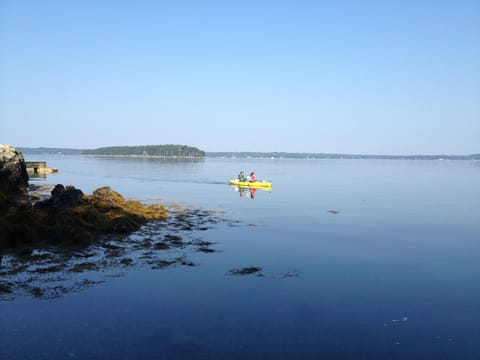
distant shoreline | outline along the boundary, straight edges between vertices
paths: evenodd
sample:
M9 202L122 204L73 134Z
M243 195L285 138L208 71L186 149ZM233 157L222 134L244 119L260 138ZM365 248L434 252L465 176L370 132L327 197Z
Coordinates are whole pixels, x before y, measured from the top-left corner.
M270 158L279 159L283 158L288 159L356 159L379 160L480 160L480 154L462 155L373 155L351 154L308 153L271 152L205 152L205 158ZM91 155L81 154L85 150L80 149L58 148L45 148L47 147L36 148L18 147L17 149L23 153L27 154L50 155L78 155L94 157L109 157L148 158L181 159L203 159L203 157L169 156L143 155Z
M464 155L372 155L350 154L302 153L251 153L219 152L207 152L205 156L210 157L239 158L251 158L298 159L343 159L376 160L480 160L480 154Z
M171 156L149 155L103 155L83 154L79 154L85 157L97 157L118 158L149 158L170 159L186 159L203 160L204 158L205 157L191 156Z

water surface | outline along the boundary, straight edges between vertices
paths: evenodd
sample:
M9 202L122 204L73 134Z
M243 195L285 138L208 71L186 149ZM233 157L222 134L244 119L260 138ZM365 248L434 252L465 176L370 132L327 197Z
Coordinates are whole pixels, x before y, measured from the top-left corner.
M116 358L161 359L312 359L327 358L350 359L451 359L480 357L480 261L480 162L470 161L230 159L210 158L199 161L168 161L156 159L100 158L73 156L47 156L31 158L26 154L26 160L46 160L49 166L59 168L59 173L48 177L46 182L72 184L89 194L97 187L108 185L126 196L149 203L162 202L215 211L223 219L205 231L194 231L189 236L213 243L217 253L203 253L186 249L178 250L199 266L173 266L162 269L133 267L110 273L106 270L92 274L102 282L52 299L37 298L23 294L0 301L0 359ZM273 181L272 192L258 190L253 198L228 186L227 181L240 171L255 171L259 178ZM259 265L262 276L226 276L230 269Z

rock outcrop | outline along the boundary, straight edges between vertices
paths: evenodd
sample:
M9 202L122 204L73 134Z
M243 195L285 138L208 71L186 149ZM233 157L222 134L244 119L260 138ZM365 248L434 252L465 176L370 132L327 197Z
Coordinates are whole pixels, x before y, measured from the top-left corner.
M72 186L56 185L51 192L51 198L35 202L34 197L27 195L28 177L23 155L12 146L0 145L0 249L11 248L34 247L40 244L76 246L82 246L90 244L100 235L110 233L124 234L132 232L148 221L168 218L168 213L166 207L162 205L145 205L137 201L124 199L120 194L107 187L99 188L91 195L86 195L79 189Z
M46 209L50 208L57 209L65 209L73 206L77 206L82 203L82 199L84 195L81 190L77 189L73 186L69 186L65 187L61 184L57 184L51 192L51 198L35 203L35 209Z
M28 180L28 176L23 155L12 146L8 145L0 144L0 192L5 197L17 194L24 194L27 192Z
M137 201L127 200L121 195L108 187L99 188L91 195L86 195L80 190L72 186L65 186L58 184L51 192L51 197L43 201L39 201L32 207L26 207L10 208L0 216L0 248L15 248L45 244L61 246L86 246L95 241L100 234L127 234L139 229L141 225L149 221L166 219L169 215L166 207L162 205L145 205Z

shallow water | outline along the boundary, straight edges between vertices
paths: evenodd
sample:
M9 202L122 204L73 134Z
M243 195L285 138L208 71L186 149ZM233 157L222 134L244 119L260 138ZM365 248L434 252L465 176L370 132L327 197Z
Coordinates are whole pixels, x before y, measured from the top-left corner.
M159 269L141 265L81 272L93 282L88 286L68 289L55 297L36 297L20 292L0 301L0 359L128 358L149 359L294 359L301 358L377 359L393 358L451 359L480 357L480 266L480 163L472 161L225 159L210 158L200 161L164 161L156 159L99 158L72 156L47 156L31 158L25 153L26 161L46 160L49 166L59 168L59 173L37 182L73 184L89 194L97 187L108 185L125 196L147 202L164 202L214 211L221 220L207 229L191 231L186 237L211 243L216 252L208 253L189 248L174 249L197 266L174 265ZM273 181L272 192L258 190L253 199L225 184L241 170L256 172L258 178ZM227 271L250 266L262 267L260 275L231 276ZM68 272L61 275L67 283L75 276ZM148 236L139 231L135 238Z

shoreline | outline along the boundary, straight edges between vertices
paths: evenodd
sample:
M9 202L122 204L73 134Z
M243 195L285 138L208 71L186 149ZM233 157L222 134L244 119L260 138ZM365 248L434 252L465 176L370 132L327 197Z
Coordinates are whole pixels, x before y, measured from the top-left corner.
M207 157L200 157L190 156L192 157L184 156L166 156L144 155L103 155L83 154L79 154L82 156L88 157L92 157L121 158L149 158L170 159L179 159L198 160L202 160L206 158Z
M413 160L480 160L480 153L462 154L448 154L444 153L436 154L405 154L401 155L389 154L370 154L306 152L265 151L205 151L203 156L178 156L174 155L170 156L145 155L99 154L82 154L83 151L87 151L90 149L81 149L46 147L17 147L21 152L26 154L45 155L77 155L99 157L120 157L182 159L228 158L259 158L312 159L370 159Z

